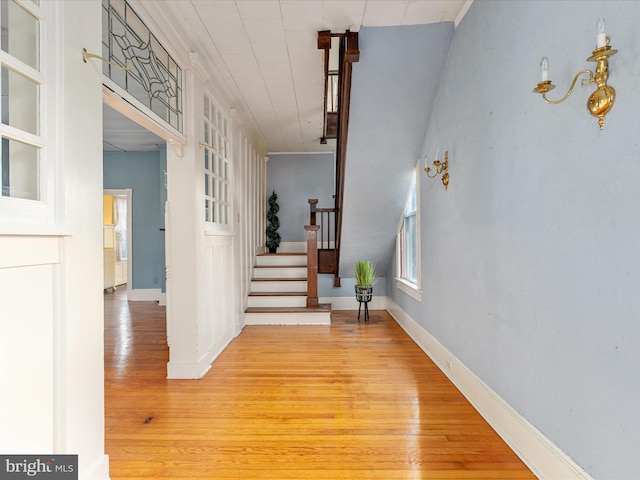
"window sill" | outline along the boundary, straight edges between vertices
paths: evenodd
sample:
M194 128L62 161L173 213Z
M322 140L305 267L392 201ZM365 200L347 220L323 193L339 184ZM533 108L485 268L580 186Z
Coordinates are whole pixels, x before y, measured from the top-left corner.
M414 299L418 301L422 301L422 291L412 284L400 278L396 278L396 286L399 290L408 295Z

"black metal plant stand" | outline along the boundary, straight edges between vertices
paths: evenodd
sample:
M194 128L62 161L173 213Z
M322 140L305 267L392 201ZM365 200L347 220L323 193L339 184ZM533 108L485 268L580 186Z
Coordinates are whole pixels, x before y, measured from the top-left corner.
M368 323L369 318L368 303L372 298L372 294L373 286L361 287L356 285L355 290L356 298L359 303L358 316L358 321L360 321L360 316L362 304L364 303L364 322Z

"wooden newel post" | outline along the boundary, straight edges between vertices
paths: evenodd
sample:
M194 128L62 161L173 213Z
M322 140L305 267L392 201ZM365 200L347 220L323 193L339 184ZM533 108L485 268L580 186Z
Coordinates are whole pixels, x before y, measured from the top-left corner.
M318 199L308 199L308 201L310 205L310 225L316 225L316 214Z
M307 307L312 308L318 306L318 258L317 237L317 233L320 227L316 225L307 225L304 227L307 232L307 280L308 284L307 295Z

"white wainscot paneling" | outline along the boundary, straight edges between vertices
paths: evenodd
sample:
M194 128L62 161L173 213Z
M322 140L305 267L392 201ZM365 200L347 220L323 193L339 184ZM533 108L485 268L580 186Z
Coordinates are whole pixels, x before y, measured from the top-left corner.
M203 292L203 313L199 323L201 327L203 343L199 348L202 359L210 364L222 351L234 337L233 310L235 294L234 290L233 253L233 236L225 235L208 235L206 238L205 249L206 280Z
M54 377L53 364L54 319L53 314L53 264L0 268L0 383L3 387L0 391L0 452L11 454L53 452L53 381ZM21 257L28 263L38 262L44 252L34 252L31 258ZM2 263L6 263L6 249L2 254ZM6 246L11 242L0 241L0 245ZM18 257L24 252L16 251Z
M0 451L6 453L51 452L53 439L53 389L54 295L54 267L60 260L60 236L32 236L10 235L0 237L0 384L9 388L0 389Z
M6 268L59 263L60 259L60 242L59 237L51 236L26 236L17 235L13 236L0 236L0 268Z

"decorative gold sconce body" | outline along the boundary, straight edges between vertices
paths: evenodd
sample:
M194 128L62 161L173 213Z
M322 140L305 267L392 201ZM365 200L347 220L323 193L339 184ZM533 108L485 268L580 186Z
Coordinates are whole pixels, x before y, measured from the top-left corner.
M433 175L429 175L432 169L428 166L425 167L424 170L426 174L429 178L435 178L442 173L442 178L441 180L446 190L449 184L448 161L448 151L446 151L443 162L439 161L436 155L436 158L433 162L434 171Z
M585 69L577 73L573 80L567 93L561 98L557 100L549 100L545 95L556 87L548 78L548 57L542 57L540 64L542 76L541 82L532 91L541 94L543 99L550 104L557 104L562 102L570 96L577 80L581 75L586 74L588 78L582 80L581 85L585 87L596 82L597 88L590 96L587 102L587 108L590 113L597 118L601 131L604 127L605 117L612 107L616 96L615 89L607 84L609 74L608 69L608 58L616 54L617 50L613 49L608 44L610 40L604 33L604 19L601 18L598 22L597 47L587 61L596 62L595 75L590 69Z

